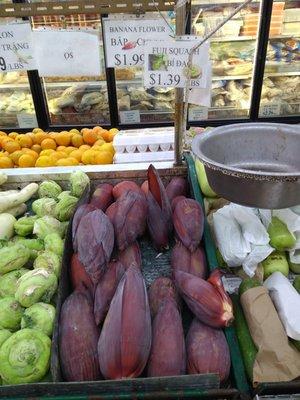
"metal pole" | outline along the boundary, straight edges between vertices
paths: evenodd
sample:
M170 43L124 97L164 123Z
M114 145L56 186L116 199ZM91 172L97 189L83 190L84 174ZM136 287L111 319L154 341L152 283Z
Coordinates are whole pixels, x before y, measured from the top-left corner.
M178 166L182 164L182 142L184 131L186 128L186 124L183 123L184 109L184 88L175 88L175 117L174 121L175 137L174 147L175 153L175 166ZM176 36L180 36L185 34L186 10L186 6L187 0L178 0L178 1L175 7L176 17Z

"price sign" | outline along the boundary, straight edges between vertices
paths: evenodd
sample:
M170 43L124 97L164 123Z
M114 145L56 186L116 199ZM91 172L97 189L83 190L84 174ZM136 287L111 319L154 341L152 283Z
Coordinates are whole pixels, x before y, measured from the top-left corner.
M260 109L260 115L263 117L271 117L280 115L281 108L279 103L274 103L276 104L263 104Z
M173 33L167 24L162 18L158 19L145 19L140 18L136 19L104 19L104 37L106 52L106 63L107 67L131 67L144 65L144 47L147 42L151 40L161 41L168 40Z
M17 114L17 118L18 122L20 128L33 128L38 126L38 123L35 115L34 114L20 113L21 114Z
M129 124L140 123L140 111L138 110L134 110L130 111L120 111L120 120L121 124Z
M186 84L186 80L189 73L191 77L190 83L190 87L195 88L206 88L209 65L209 46L206 42L196 51L193 57L193 63L191 67L188 67L188 60L190 51L198 41L192 40L175 40L161 43L152 41L145 46L145 58L144 81L145 87L179 87L184 88Z
M29 23L17 23L13 24L0 24L0 72L20 71L36 69L36 66L34 56L34 52L32 40L32 35L31 28Z
M196 121L207 120L208 118L208 108L206 107L196 107L198 108L193 108L189 109L189 121Z
M64 30L60 31L50 30L38 31L33 32L35 46L39 72L40 76L96 76L101 74L100 50L99 36L97 32L71 31Z

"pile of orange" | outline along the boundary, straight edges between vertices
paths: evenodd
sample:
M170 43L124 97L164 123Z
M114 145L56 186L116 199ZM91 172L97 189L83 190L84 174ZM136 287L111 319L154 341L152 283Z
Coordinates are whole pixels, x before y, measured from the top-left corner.
M107 130L97 126L91 129L85 127L80 131L76 129L71 129L70 131L52 132L44 132L41 128L36 128L31 132L24 134L19 134L15 131L8 134L0 131L0 168L6 168L21 167L25 168L32 167L73 166L83 164L87 165L112 164L115 151L112 142L115 134L119 131L115 128Z

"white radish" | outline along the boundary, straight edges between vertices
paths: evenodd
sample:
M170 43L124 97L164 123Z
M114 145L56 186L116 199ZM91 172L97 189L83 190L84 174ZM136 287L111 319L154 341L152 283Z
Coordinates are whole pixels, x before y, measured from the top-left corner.
M38 188L39 187L37 183L30 183L25 187L17 193L13 193L8 195L0 196L0 212L2 212L26 202L27 201L37 192Z
M16 222L16 218L12 215L8 213L3 213L1 214L0 215L0 240L8 240L12 238L14 234L14 223Z
M7 175L1 172L0 173L0 185L4 184L7 180L8 179Z
M16 206L8 209L7 208L6 213L13 215L15 217L23 215L27 210L27 207L25 203L23 203L21 204Z

